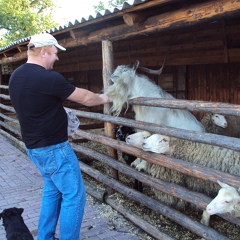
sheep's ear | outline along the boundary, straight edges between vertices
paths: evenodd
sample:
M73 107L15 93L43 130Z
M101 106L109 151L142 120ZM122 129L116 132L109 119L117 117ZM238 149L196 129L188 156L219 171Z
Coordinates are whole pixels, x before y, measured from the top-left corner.
M136 60L136 61L133 66L133 70L132 68L133 72L137 72L136 71L139 66L139 60Z
M229 185L218 180L217 179L218 184L223 188L226 187L224 188L229 187Z

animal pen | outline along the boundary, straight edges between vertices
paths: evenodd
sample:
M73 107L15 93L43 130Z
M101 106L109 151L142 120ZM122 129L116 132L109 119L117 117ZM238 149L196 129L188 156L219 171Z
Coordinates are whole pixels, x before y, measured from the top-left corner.
M216 113L233 116L240 116L240 96L239 92L240 76L240 1L221 0L217 1L184 1L154 0L152 1L133 1L129 3L125 3L121 9L107 10L103 13L74 23L69 23L67 27L60 27L49 31L68 51L59 53L60 61L55 64L54 69L64 75L69 82L78 87L87 88L92 91L98 93L111 84L110 77L115 67L122 65L133 64L137 59L141 66L158 69L165 58L165 66L160 76L147 75L155 82L177 99L135 98L128 101L129 106L137 105L178 109L184 109L192 112L200 122L204 113ZM202 193L193 191L177 184L168 182L155 178L144 172L140 172L129 166L119 159L119 152L128 153L154 164L163 166L202 180L215 183L219 180L236 188L240 188L240 175L234 175L165 155L147 152L128 145L124 142L115 139L112 130L116 125L123 125L151 132L208 144L240 152L240 139L221 135L176 129L152 123L134 120L134 116L129 107L127 113L116 117L109 112L111 104L100 107L87 108L65 101L64 106L71 108L79 118L81 123L76 136L71 142L73 148L79 156L81 170L84 174L87 192L98 199L107 203L156 239L179 239L171 231L163 230L161 226L152 224L147 217L142 216L127 208L113 198L115 194L120 194L132 201L139 203L138 207L150 209L160 218L164 216L193 234L191 239L195 239L199 236L205 239L238 239L239 233L240 219L227 214L219 214L216 221L208 227L200 223L201 213L206 207L212 198ZM0 133L10 139L15 144L24 149L19 126L8 92L8 83L10 75L15 69L26 61L27 44L30 38L26 38L0 49L0 62L1 66L0 83ZM179 211L162 203L149 193L151 187L181 199L196 206L200 214L194 218L190 216L188 211ZM132 186L132 179L136 179L144 183L144 192L135 191ZM229 233L216 226L218 220L237 231ZM101 165L100 169L84 159L84 155ZM104 147L104 152L87 144L95 143Z

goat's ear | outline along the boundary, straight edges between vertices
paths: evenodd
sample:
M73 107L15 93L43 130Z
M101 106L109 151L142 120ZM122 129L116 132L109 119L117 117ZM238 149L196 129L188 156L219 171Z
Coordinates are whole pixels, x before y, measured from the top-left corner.
M139 66L139 61L137 59L133 66L133 71L136 72L136 71Z

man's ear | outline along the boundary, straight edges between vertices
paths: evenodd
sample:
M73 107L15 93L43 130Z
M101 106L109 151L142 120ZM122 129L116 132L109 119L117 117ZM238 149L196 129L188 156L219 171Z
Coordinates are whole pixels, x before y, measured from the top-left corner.
M46 56L46 49L45 48L41 48L40 53L41 57L45 58L44 57Z

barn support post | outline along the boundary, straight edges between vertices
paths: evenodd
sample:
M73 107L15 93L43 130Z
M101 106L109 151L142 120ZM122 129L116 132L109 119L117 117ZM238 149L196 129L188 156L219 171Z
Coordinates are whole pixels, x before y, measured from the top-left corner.
M113 49L112 42L108 41L109 40L106 40L102 41L102 48L103 68L103 73L102 71L103 77L103 87L106 88L109 84L110 86L110 78L114 68L113 51ZM106 121L104 125L106 135L113 138L115 137L113 131L112 133L112 129L115 127L113 123L107 122ZM116 179L118 179L118 171L113 168L111 168L107 167L107 174ZM109 156L113 157L113 158L117 159L117 152L114 148L108 147L107 148ZM104 107L104 114L109 114L110 104L105 104ZM113 189L108 187L107 190L108 194L113 194L114 190Z

